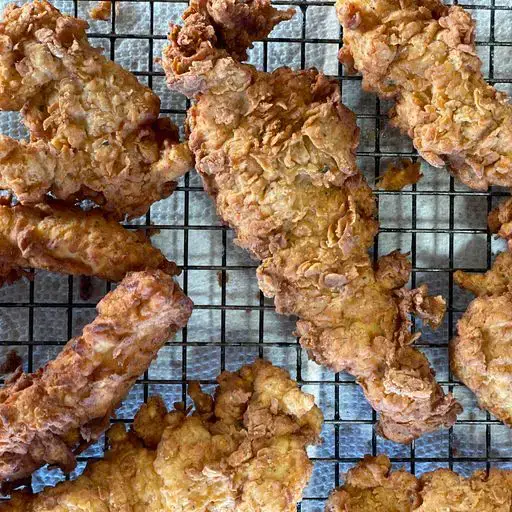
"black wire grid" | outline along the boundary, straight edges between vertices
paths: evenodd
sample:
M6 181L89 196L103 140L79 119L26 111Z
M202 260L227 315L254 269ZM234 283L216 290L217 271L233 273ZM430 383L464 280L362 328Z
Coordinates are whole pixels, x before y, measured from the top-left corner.
M434 170L423 163L424 180L400 192L377 191L381 229L374 246L375 257L397 248L409 251L413 266L411 286L427 281L433 292L442 293L449 303L445 325L436 334L426 330L418 343L436 369L440 383L463 403L466 409L453 429L426 436L409 446L394 445L377 437L372 429L376 418L353 379L344 374L332 374L309 361L292 334L295 321L274 314L273 304L258 291L255 274L256 263L232 244L233 233L219 222L195 172L184 177L173 197L158 204L143 218L130 222L129 227L159 229L152 241L183 266L181 284L197 305L188 327L162 350L158 360L137 384L114 421L131 421L141 402L151 394L160 393L170 402L186 399L186 382L198 378L210 391L220 370L233 370L262 356L288 369L306 390L315 394L326 418L323 446L310 450L315 463L314 474L299 511L320 511L329 492L342 483L343 473L365 454L388 453L394 464L418 473L445 466L467 474L478 468L512 467L511 432L490 415L479 410L471 393L452 378L447 361L447 342L454 334L456 321L471 298L453 285L453 270L485 271L498 247L486 229L486 213L505 195L504 191L474 192L458 184L444 170ZM94 305L111 286L93 279L93 298L80 299L80 279L39 272L31 282L24 281L0 291L0 351L15 349L23 357L26 371L33 371L60 350L63 344L95 316ZM188 102L166 90L163 71L155 61L165 43L167 21L177 22L187 4L171 0L157 1L115 0L110 22L92 22L89 36L94 46L103 46L112 60L117 60L163 97L162 112L182 126ZM320 46L331 56L327 68L335 62L334 54L340 46L340 34L328 30L325 20L333 14L333 1L275 1L277 5L297 7L293 30L276 34L256 46L252 58L261 70L272 70L271 61L286 61L290 54L292 67L307 67ZM387 107L372 95L360 93L360 77L345 75L340 64L336 67L344 102L357 113L361 129L360 166L372 185L389 161L405 157L418 158L408 140L387 127ZM480 0L474 5L464 5L478 18L478 47L489 82L511 93L512 68L507 60L512 42L512 3L508 0ZM64 12L89 19L87 13L96 2L63 0L55 4ZM40 470L34 478L35 490L63 479L61 472ZM132 9L137 9L136 18L145 28L134 33L119 22ZM139 45L144 59L119 59L123 44ZM79 474L88 458L101 456L105 443L98 443L83 454L74 475Z

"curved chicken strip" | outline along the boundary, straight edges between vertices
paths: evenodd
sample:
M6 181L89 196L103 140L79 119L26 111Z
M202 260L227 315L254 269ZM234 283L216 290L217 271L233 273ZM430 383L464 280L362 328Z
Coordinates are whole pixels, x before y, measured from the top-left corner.
M259 286L266 296L274 297L277 312L299 316L297 328L302 344L316 361L336 371L345 370L356 376L372 406L380 413L379 431L383 435L398 442L408 442L422 434L453 423L460 408L451 395L445 396L423 354L411 346L416 336L410 335L408 313L414 311L435 327L441 320L445 307L442 297L428 297L426 287L410 290L403 288L409 277L410 265L404 256L394 253L380 259L374 267L367 253L377 231L374 196L356 166L355 157L358 135L354 115L340 103L338 86L315 70L295 72L283 67L271 73L257 72L253 66L237 63L240 48L232 56L225 31L240 30L243 25L228 22L229 16L241 8L247 18L252 11L257 18L265 3L269 20L266 31L280 18L286 19L289 15L272 13L268 2L240 2L236 0L194 1L184 15L184 27L171 27L170 45L164 52L164 64L170 87L196 97L198 102L188 112L189 142L206 189L215 200L219 215L237 232L237 244L247 249L262 262L258 270ZM243 34L242 40L251 40L251 34Z
M110 417L136 380L148 367L162 345L187 323L192 310L192 303L170 276L159 270L129 273L116 289L105 296L97 306L98 315L94 321L85 327L81 336L71 339L58 357L33 374L17 373L0 391L0 482L15 482L27 476L44 464L56 464L68 472L75 466L75 453L97 438L108 426Z
M323 418L311 395L301 392L286 372L262 360L235 373L223 372L218 379L219 385L213 397L202 393L197 383L190 384L189 393L195 403L196 411L190 416L181 408L168 413L161 399L154 397L137 412L132 432L127 433L121 424L114 425L108 435L111 446L103 461L91 463L77 480L60 484L37 495L15 494L12 500L0 506L1 512L67 512L71 510L89 512L121 511L128 512L205 512L209 511L256 512L294 512L312 472L312 465L307 456L306 446L318 442Z
M87 22L62 14L44 0L36 0L19 7L11 5L6 8L0 28L0 110L21 110L24 121L30 133L30 143L0 136L0 188L9 189L24 203L41 203L49 191L61 200L89 198L119 216L126 214L133 216L144 214L153 202L169 195L176 185L175 180L191 168L190 154L186 145L180 145L177 128L167 119L158 119L160 100L150 89L140 84L134 75L102 56L99 51L89 45L85 31Z
M142 231L128 231L115 221L107 218L97 211L85 212L77 208L64 207L54 203L50 205L40 205L36 207L22 206L0 206L0 284L12 282L24 274L24 269L33 268L78 275L88 275L119 282L128 272L150 269L160 269L171 275L179 274L177 266L165 258L161 251L151 245L150 241Z
M512 108L506 95L486 83L481 72L482 63L476 54L474 23L469 13L457 5L449 7L436 0L337 0L337 12L343 27L343 48L340 53L340 61L362 73L364 90L376 92L383 99L395 98L396 105L390 114L392 124L410 136L417 150L432 166L440 167L447 164L451 172L472 189L485 189L490 185L512 186Z
M353 468L348 471L345 484L331 495L326 506L326 512L367 512L371 511L388 512L439 512L443 511L458 512L478 511L483 512L508 512L512 506L512 471L493 469L487 475L485 471L476 471L470 478L464 478L446 468L423 474L419 479L403 470L391 472L391 462L385 455L375 457L367 456Z

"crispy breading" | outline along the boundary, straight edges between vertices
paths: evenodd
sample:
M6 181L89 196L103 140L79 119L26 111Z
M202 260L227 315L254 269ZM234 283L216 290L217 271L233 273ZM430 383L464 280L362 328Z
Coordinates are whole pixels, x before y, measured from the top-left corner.
M368 512L372 511L387 512L467 512L471 511L486 512L510 512L512 505L512 471L491 468L489 474L482 470L476 471L470 478L465 478L445 468L426 473L418 478L404 470L391 471L391 462L385 455L374 457L367 456L353 468L348 471L345 484L331 495L326 506L326 512Z
M109 20L111 15L112 5L110 0L106 0L104 1L100 1L95 5L91 8L89 13L91 17L96 20L105 21Z
M194 0L184 15L184 27L171 26L170 46L164 50L163 63L170 87L198 99L188 112L189 144L206 189L215 200L218 213L237 233L236 243L262 261L258 271L259 286L266 296L274 298L278 313L298 316L297 331L312 358L336 371L345 370L356 376L372 406L380 413L379 433L395 441L408 442L424 433L453 423L460 408L451 395L445 396L423 354L410 345L418 335L411 336L409 313L415 312L436 326L441 320L446 306L441 297L428 298L426 286L411 291L404 288L410 274L410 265L405 256L395 253L382 258L374 265L367 254L378 228L374 196L357 168L355 158L358 135L354 114L341 104L337 84L313 69L295 72L287 68L280 68L271 73L258 72L254 67L237 61L241 48L232 53L222 43L224 30L220 23L232 30L234 25L227 20L238 2L243 5L247 17L254 8L256 17L262 11L261 3L232 1L228 10L223 0ZM280 17L273 12L266 27L267 33ZM224 8L224 15L213 18L211 12L219 13ZM252 36L245 34L239 39L252 40Z
M460 286L469 290L477 296L471 303L457 324L458 334L450 343L450 360L452 370L457 377L474 392L481 407L489 411L506 424L512 427L512 370L512 252L503 252L497 256L490 270L483 274L469 273L458 271L454 274L454 280ZM493 215L496 221L499 212L495 211Z
M469 13L459 6L446 6L438 0L337 0L337 12L343 27L343 48L340 53L341 62L362 72L364 90L376 92L383 99L394 99L396 103L390 114L392 124L408 134L422 157L434 166L441 167L447 164L451 172L472 189L485 189L490 185L512 186L512 108L506 95L486 83L481 72L482 64L476 53L474 23Z
M52 205L41 205L34 207L20 205L12 206L0 206L0 284L12 282L15 276L20 277L26 268L34 268L77 275L90 275L113 281L120 281L128 272L150 269L161 269L171 275L179 274L177 266L165 258L161 251L153 247L143 231L125 230L119 223L104 216L97 210L86 212L79 209L51 203Z
M10 502L0 505L1 512L67 512L71 510L93 512L119 511L128 512L205 512L209 511L258 512L294 512L312 472L312 465L307 456L306 447L319 440L323 419L312 395L302 392L285 371L260 360L236 373L223 372L218 379L218 386L213 397L204 394L196 382L189 391L197 410L190 416L180 407L169 414L160 398L154 396L137 413L132 431L127 433L123 425L117 424L109 432L110 449L103 460L89 464L83 475L71 482L62 483L35 496L17 493Z
M509 198L501 203L491 211L488 217L488 226L491 232L496 234L507 242L509 250L512 250L512 198Z
M379 178L377 185L379 189L390 191L398 191L407 186L415 184L421 179L423 175L420 170L420 163L407 159L402 159L396 162L391 162L386 168L383 174Z
M192 310L192 303L168 274L158 270L129 273L115 290L106 295L97 305L98 317L84 328L82 335L71 339L56 358L33 374L16 373L0 391L0 482L15 482L27 476L44 464L56 464L68 472L75 467L75 453L97 439L108 426L110 417L136 380L148 367L162 345L187 323Z
M4 12L4 19L0 26L0 110L21 110L24 122L30 133L30 143L0 135L0 188L9 189L24 203L41 203L49 191L61 200L91 199L107 210L116 214L142 215L153 202L168 196L176 185L175 180L192 167L187 145L179 144L177 129L168 118L158 119L160 100L149 88L139 83L135 76L101 55L100 51L90 46L85 31L88 25L85 21L62 14L45 0L35 0L20 7L9 5Z

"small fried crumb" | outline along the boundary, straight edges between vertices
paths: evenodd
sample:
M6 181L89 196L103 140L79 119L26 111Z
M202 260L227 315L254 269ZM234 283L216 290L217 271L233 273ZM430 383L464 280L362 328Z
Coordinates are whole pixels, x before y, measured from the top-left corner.
M217 281L220 288L221 286L221 288L229 282L229 276L226 271L223 275L222 271L218 271L217 274Z
M90 276L81 275L79 281L79 293L80 299L86 301L91 299L93 290L92 281Z
M409 185L415 184L420 180L423 175L420 171L420 163L407 159L403 159L396 162L391 162L387 167L382 176L380 176L379 181L377 185L379 189L390 191L398 191Z
M14 350L10 350L5 356L3 360L0 364L0 374L3 375L14 373L13 372L22 365L22 359L18 353Z
M91 17L96 20L108 21L111 15L111 0L101 1L96 5L92 7L89 13Z

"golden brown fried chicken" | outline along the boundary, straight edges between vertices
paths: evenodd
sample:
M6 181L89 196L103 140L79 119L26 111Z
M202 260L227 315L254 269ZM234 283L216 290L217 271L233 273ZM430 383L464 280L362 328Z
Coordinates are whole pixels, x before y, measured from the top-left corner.
M418 478L403 470L391 471L391 463L385 455L374 457L367 456L348 472L345 484L331 495L326 506L326 512L368 512L372 511L387 512L509 512L512 506L512 471L491 469L488 475L485 471L476 471L470 478L464 478L446 468L427 473Z
M128 512L205 512L209 511L256 512L294 512L313 469L305 449L307 445L318 442L323 418L311 395L301 392L285 371L261 360L234 373L223 372L218 379L219 385L213 397L202 392L198 384L190 384L189 393L197 409L190 417L181 407L169 413L160 398L154 396L137 414L132 431L127 433L123 425L114 425L108 435L111 447L102 461L91 463L77 480L60 484L37 495L15 494L12 500L0 506L1 512L67 512L71 510L93 512L119 511Z
M112 281L120 281L128 272L149 269L161 269L171 275L176 275L179 271L174 263L168 261L160 251L152 246L149 240L142 231L128 231L115 221L107 218L97 211L85 212L77 208L67 207L54 203L50 205L41 205L34 207L20 205L14 206L0 206L0 284L9 283L22 275L27 268L35 268L58 272L95 276Z
M289 13L276 13L267 1L195 0L184 14L184 27L171 26L170 45L165 51L163 63L170 86L198 99L188 112L189 144L206 189L215 200L220 217L236 230L238 245L247 249L262 262L258 270L259 286L266 296L274 297L277 312L298 316L297 330L303 346L316 361L336 371L346 370L357 378L371 404L380 414L379 432L394 441L407 442L421 434L453 423L460 408L451 395L446 396L436 381L425 356L412 346L415 337L410 332L409 312L415 312L435 327L441 320L446 306L441 297L428 297L426 286L411 291L403 288L409 277L410 265L405 257L395 252L372 264L367 252L377 231L374 196L356 166L355 157L358 133L353 114L340 103L337 85L313 69L295 72L285 67L266 74L236 60L243 52L239 46L234 52L227 40L252 41L256 35L243 31L253 23L238 24L236 12L243 10L246 20L253 11L256 20L263 11L267 18L266 33L281 19L288 19Z
M85 327L81 336L71 339L57 357L33 374L16 373L0 391L0 482L14 482L27 476L44 464L56 464L68 472L75 466L75 453L97 439L108 426L110 417L136 380L148 367L162 345L187 323L192 310L192 303L168 274L158 270L129 273L115 290L106 295L97 306L98 315L94 321Z
M458 323L458 334L450 343L450 358L452 370L457 377L474 392L481 407L489 411L506 424L512 426L512 339L512 252L503 252L497 256L490 270L483 274L468 273L460 271L455 272L454 279L457 284L475 294L477 298L472 301ZM489 228L505 239L511 240L512 201L507 200L492 211L489 217Z
M7 7L0 28L0 110L21 110L24 122L30 133L30 143L0 136L0 188L11 189L22 203L41 203L49 191L61 200L91 199L107 210L116 214L142 215L152 203L169 195L175 187L175 180L191 167L188 147L179 144L177 128L167 119L158 119L160 101L152 91L138 82L135 76L101 55L100 51L90 46L85 33L87 22L60 13L45 0L35 0L20 7L13 5Z
M469 13L457 5L449 7L437 0L337 0L337 12L343 27L343 48L340 54L341 62L363 73L363 89L376 92L381 98L392 98L397 102L390 114L392 124L410 136L417 150L432 165L438 167L447 164L451 172L472 189L485 189L490 185L512 186L512 107L505 95L486 83L481 72L481 62L476 53L474 23Z

